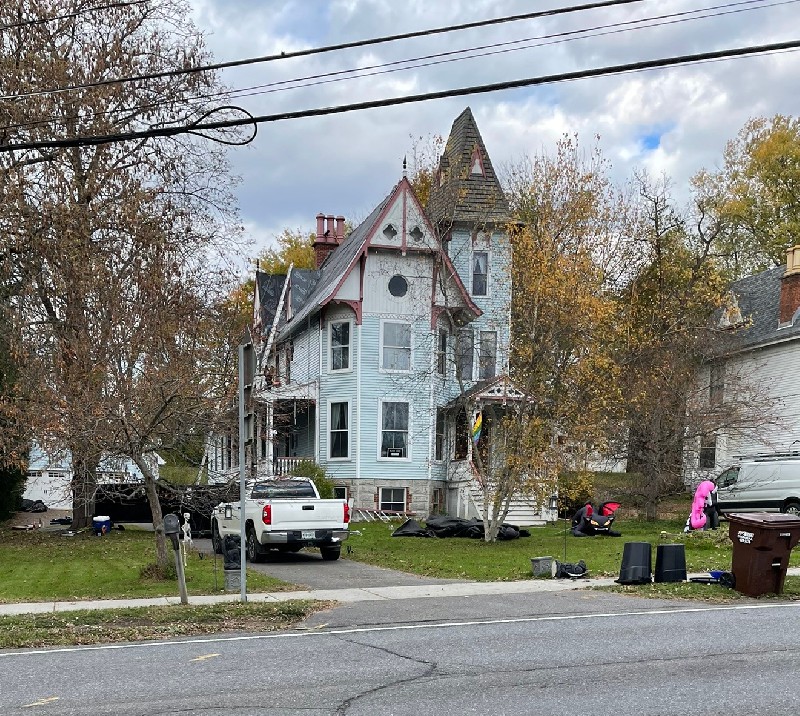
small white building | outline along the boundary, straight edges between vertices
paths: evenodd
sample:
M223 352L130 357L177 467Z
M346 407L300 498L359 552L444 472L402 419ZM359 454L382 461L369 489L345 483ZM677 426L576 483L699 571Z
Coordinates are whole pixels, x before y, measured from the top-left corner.
M68 452L49 454L35 443L31 450L23 499L43 502L48 508L69 510L73 508L71 491L72 473L71 457ZM140 470L132 461L120 458L105 458L97 468L97 483L120 483L143 482L144 478ZM155 454L153 459L156 476L158 474L158 466L164 464L164 460Z

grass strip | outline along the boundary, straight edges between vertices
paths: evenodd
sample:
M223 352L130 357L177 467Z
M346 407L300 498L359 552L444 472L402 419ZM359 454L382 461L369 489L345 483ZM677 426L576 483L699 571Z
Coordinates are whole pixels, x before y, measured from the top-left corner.
M72 645L85 645L165 639L231 632L270 632L291 628L311 614L333 606L331 602L300 600L291 600L277 603L246 603L236 602L214 605L182 605L77 611L0 617L0 648L9 649Z

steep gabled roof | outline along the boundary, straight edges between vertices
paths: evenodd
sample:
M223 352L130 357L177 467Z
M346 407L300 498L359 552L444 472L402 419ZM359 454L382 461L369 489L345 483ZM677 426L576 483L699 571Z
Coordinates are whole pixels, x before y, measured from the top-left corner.
M779 266L755 275L744 278L732 284L731 292L736 296L743 320L749 324L735 332L732 337L732 350L740 350L752 348L788 338L800 338L800 321L795 321L794 325L779 328L779 319L781 284L781 278L786 270L785 266Z
M471 110L468 106L454 122L431 187L429 200L426 209L434 225L447 226L455 223L484 224L506 224L510 219L509 206L496 175Z
M295 312L293 320L283 325L278 339L282 339L292 332L295 326L300 325L304 319L318 310L330 300L343 279L349 272L351 268L360 255L373 228L397 190L396 185L387 196L370 214L364 221L345 238L341 245L330 254L319 271L319 278L305 299L303 306Z

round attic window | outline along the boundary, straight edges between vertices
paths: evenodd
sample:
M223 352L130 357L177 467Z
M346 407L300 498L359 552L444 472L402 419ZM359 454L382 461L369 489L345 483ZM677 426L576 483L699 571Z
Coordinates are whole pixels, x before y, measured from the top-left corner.
M389 281L388 287L391 295L397 297L402 297L407 293L408 287L407 279L400 275L394 275Z

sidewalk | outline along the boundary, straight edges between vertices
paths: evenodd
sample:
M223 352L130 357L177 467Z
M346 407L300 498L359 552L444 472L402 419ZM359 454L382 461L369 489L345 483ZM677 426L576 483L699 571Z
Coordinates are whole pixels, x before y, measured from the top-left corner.
M247 600L252 603L277 602L297 599L310 600L327 600L347 603L404 599L459 597L471 596L552 592L614 585L615 578L565 579L535 579L505 582L471 582L429 585L294 591L247 594ZM136 599L27 603L0 604L0 616L116 608L179 605L181 599L177 596ZM241 601L239 592L218 595L190 596L189 603L196 605L216 604ZM788 568L787 575L800 576L800 568ZM708 576L700 573L687 576Z
M481 595L519 594L571 590L615 584L613 578L581 579L536 579L507 582L471 582L447 584L294 591L263 593L247 593L247 601L252 603L285 601L298 599L309 600L327 600L345 603L402 599L457 597ZM180 605L180 596L133 599L0 604L0 616L101 609L154 606ZM239 592L217 595L189 596L189 604L204 605L241 601Z

